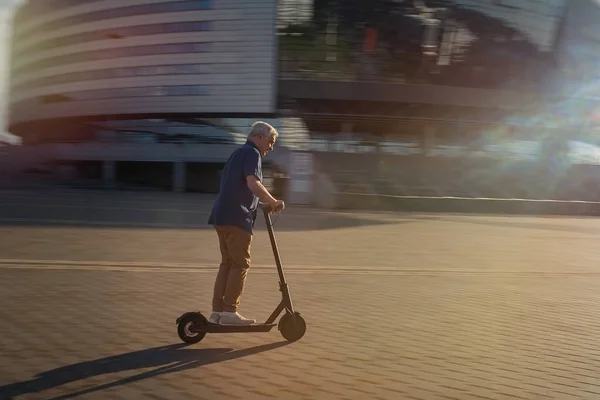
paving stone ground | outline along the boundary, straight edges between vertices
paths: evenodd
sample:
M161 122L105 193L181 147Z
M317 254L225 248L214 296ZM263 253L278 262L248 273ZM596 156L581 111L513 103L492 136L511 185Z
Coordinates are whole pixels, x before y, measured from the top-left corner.
M202 225L209 202L201 197L154 194L29 193L25 191L0 192L0 399L179 399L557 399L600 399L600 275L598 271L600 223L597 219L428 215L407 215L383 213L328 213L293 207L279 217L275 227L295 305L308 321L307 335L297 343L287 344L276 329L268 333L209 335L199 344L184 346L177 337L175 319L186 310L208 310L218 253L213 232ZM254 262L240 311L249 316L265 320L278 301L277 281L264 224L260 222L253 246Z

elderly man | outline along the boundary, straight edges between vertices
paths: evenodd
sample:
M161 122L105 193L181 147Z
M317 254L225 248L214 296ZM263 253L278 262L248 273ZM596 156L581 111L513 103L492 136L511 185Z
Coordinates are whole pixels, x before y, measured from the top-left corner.
M268 123L257 121L251 127L246 143L232 153L223 170L219 194L213 206L208 222L215 227L218 236L222 260L215 280L212 307L213 312L209 318L209 322L231 325L241 325L254 324L255 320L245 318L237 312L251 259L250 248L259 201L269 204L274 211L284 210L284 201L275 199L262 184L262 157L272 150L279 133Z

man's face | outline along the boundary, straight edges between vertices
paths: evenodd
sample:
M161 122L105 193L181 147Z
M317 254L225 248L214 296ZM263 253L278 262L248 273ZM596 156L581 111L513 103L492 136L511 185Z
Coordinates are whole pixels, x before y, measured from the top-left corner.
M269 152L273 151L273 150L276 140L275 136L270 135L268 136L260 136L257 146L262 155L262 156L266 156Z

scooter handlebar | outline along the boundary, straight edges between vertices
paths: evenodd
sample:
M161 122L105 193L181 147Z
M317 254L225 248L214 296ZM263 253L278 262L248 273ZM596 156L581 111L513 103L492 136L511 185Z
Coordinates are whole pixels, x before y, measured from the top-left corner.
M259 205L260 208L266 213L272 212L276 212L279 210L274 208L268 203L264 203L260 202Z

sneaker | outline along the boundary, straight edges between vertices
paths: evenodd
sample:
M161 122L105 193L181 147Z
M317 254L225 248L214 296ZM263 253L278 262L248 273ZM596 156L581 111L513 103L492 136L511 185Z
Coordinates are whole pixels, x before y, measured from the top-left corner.
M242 316L236 312L222 312L220 320L220 324L227 325L250 325L256 322L254 319L248 319Z
M215 324L219 324L221 313L219 312L212 312L208 320L209 322L210 323Z

